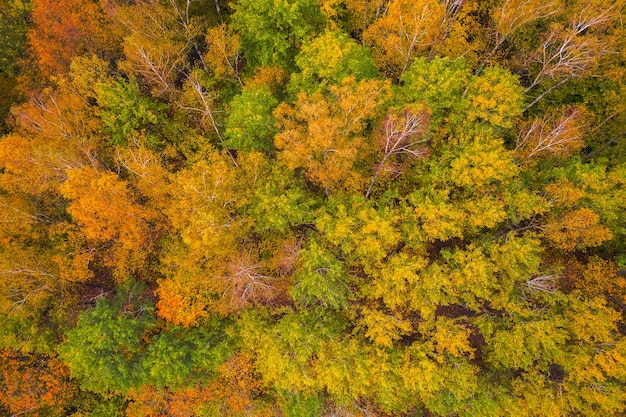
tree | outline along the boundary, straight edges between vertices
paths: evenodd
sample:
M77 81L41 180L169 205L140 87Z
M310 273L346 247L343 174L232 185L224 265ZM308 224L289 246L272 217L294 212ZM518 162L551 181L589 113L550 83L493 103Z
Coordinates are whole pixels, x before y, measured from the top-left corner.
M389 84L374 80L357 82L353 76L343 80L342 85L330 87L330 97L317 93L312 94L300 93L293 106L283 104L278 107L275 114L282 131L275 136L275 144L278 151L278 159L292 169L303 168L306 178L329 192L341 189L354 189L362 186L364 180L361 173L353 169L361 161L366 160L371 150L363 135L367 121L375 117L376 112L385 100Z
M348 282L350 278L344 269L340 261L327 250L314 241L310 241L307 247L299 253L297 266L294 275L294 284L291 294L295 301L304 306L318 303L336 309L347 309L352 293Z
M376 181L380 174L386 171L390 171L393 176L397 176L401 173L399 163L387 165L392 157L399 159L404 155L406 156L410 155L417 158L422 157L427 154L427 148L417 146L426 141L424 135L428 128L428 123L429 115L425 112L418 113L406 108L402 115L392 114L385 119L381 130L379 142L382 143L383 156L377 166L373 178L368 187L365 197L368 198Z
M584 131L584 112L581 108L565 108L560 114L545 115L544 119L536 119L526 128L520 132L516 142L515 151L522 164L544 154L560 155L567 156L584 146L582 138Z
M241 0L234 7L235 11L232 16L232 28L239 32L245 57L252 69L260 65L267 66L277 65L286 68L293 68L293 59L303 44L318 32L323 22L323 18L317 2L312 0L292 0L276 3L271 1Z
M76 392L76 387L70 379L68 369L56 358L43 355L26 355L10 349L0 349L0 378L2 382L0 390L0 400L5 411L14 415L38 415L38 413L55 412L62 412L64 407Z
M442 24L446 15L446 5L442 2L430 0L421 0L417 2L404 0L391 0L385 14L373 23L363 34L364 41L374 45L374 57L380 69L393 78L400 78L408 68L413 58L418 54L425 51L443 40L445 28Z
M224 135L226 139L224 145L229 148L244 151L258 150L271 155L273 148L273 136L276 131L274 118L272 113L278 103L271 93L269 87L264 85L260 86L253 85L245 87L240 95L235 97L230 104L230 111L226 123L226 129Z
M595 247L612 238L612 234L609 229L599 224L599 216L591 210L586 208L581 208L564 214L562 217L554 219L541 226L544 237L558 248L569 251L591 247Z
M527 93L550 78L552 82L527 105L526 109L531 108L549 93L563 84L575 78L595 74L603 62L604 58L614 53L614 45L610 37L603 34L610 25L618 19L618 4L605 4L590 2L582 2L573 6L567 22L551 25L542 42L532 55L530 60L525 66L534 77L526 89Z
M80 315L77 327L67 332L65 342L59 346L59 356L69 368L72 376L81 380L81 388L101 394L116 393L126 394L130 388L141 386L145 382L146 374L141 362L143 349L142 339L156 324L151 308L139 304L131 298L127 305L122 294L115 305L100 296L94 308L87 310Z
M90 248L96 251L105 249L104 263L115 268L117 277L122 281L127 278L127 274L141 268L154 242L156 226L152 223L156 215L136 201L136 197L126 181L122 180L114 173L90 166L85 166L67 172L68 177L60 189L64 197L70 201L67 210L84 235Z
M111 32L109 27L105 25L105 15L98 2L81 0L72 0L60 3L48 0L32 0L32 16L33 26L29 32L30 44L35 53L38 64L43 74L49 76L68 72L72 57L86 53L102 56L110 56L115 54L117 41Z
M533 0L505 0L501 6L493 9L492 18L494 22L495 42L494 47L485 58L483 62L483 67L502 46L509 37L522 27L536 20L547 18L558 13L561 7L558 0L556 1L541 2Z
M9 1L3 0L0 4L0 95L0 134L8 133L9 127L6 122L11 106L17 103L21 95L18 89L18 83L17 76L19 72L20 64L20 58L24 55L28 42L27 33L28 29L27 14L30 10L30 3L19 1Z
M241 68L241 60L239 36L233 32L228 26L222 24L216 27L209 28L206 35L207 49L204 58L207 67L211 69L214 75L218 79L222 79L237 83L243 88L243 83L240 76Z
M163 139L160 130L167 125L168 120L165 114L167 106L162 103L141 95L139 88L135 80L126 81L119 80L108 84L101 84L96 87L98 104L101 108L100 113L104 132L110 134L112 143L119 145L128 145L129 141L138 141L143 135L147 140L145 145L157 149L162 146Z
M328 30L314 39L308 44L303 46L301 51L295 58L296 64L300 71L293 74L288 87L295 95L300 91L311 93L318 91L324 91L331 85L339 85L347 77L354 76L357 81L372 79L378 77L378 71L372 60L369 50L360 45L346 34L338 30Z

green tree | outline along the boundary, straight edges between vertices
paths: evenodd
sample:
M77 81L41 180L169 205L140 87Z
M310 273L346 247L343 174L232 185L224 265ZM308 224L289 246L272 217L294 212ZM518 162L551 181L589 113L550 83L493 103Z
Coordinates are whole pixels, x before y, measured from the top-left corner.
M293 68L293 60L297 53L304 44L320 30L323 20L317 1L311 0L287 0L276 2L265 0L241 0L233 5L232 27L241 34L241 42L245 58L252 67L277 65L287 68Z
M376 78L378 75L378 71L372 60L369 50L361 45L345 33L338 30L327 30L305 45L295 59L296 64L300 71L293 73L288 88L294 95L300 91L312 92L325 90L329 85L338 85L347 77L354 76L357 81Z
M226 140L224 144L227 148L242 151L251 151L256 150L271 154L273 150L273 137L276 132L275 122L273 111L278 102L272 95L268 86L263 85L259 86L252 85L244 88L241 94L237 96L231 101L229 114L226 120L226 129L224 133Z
M132 297L121 293L114 304L103 298L98 298L95 307L82 313L76 327L66 333L66 341L58 348L60 357L68 366L73 377L80 379L82 388L99 394L117 393L126 394L129 389L142 385L146 379L146 371L142 363L144 347L143 340L154 327L156 322L152 308L142 304Z

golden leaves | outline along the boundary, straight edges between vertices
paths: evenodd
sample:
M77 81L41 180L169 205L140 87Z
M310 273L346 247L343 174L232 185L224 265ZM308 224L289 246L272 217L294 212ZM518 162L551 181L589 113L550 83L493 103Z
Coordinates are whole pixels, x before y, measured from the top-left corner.
M444 22L446 10L444 3L436 0L392 0L389 4L386 14L371 25L363 34L364 41L374 45L374 58L377 62L379 67L392 77L399 78L406 70L413 57L443 40L445 31Z
M371 146L362 136L366 121L375 116L376 109L383 101L389 89L389 83L372 80L356 82L353 76L346 79L338 86L329 87L331 94L328 98L319 93L310 94L300 93L294 105L281 104L274 113L283 130L275 138L275 144L279 151L278 158L291 169L303 168L307 178L321 187L334 191L340 189L354 190L363 184L364 177L354 168L358 161L364 159L372 152Z
M591 210L586 208L580 208L566 213L561 217L551 221L541 227L543 237L557 247L566 251L572 251L576 249L584 249L588 247L595 247L600 245L613 237L611 231L599 223L599 216Z

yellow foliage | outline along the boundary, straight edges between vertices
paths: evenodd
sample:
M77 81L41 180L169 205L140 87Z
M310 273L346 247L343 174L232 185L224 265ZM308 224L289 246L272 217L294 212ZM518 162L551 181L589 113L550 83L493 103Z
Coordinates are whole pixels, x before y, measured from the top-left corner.
M239 36L231 30L224 24L208 29L206 37L207 49L204 59L208 67L212 69L214 74L217 79L223 79L235 82L241 83L239 76L238 54L240 49Z
M468 187L480 189L484 189L496 182L505 181L515 176L519 171L514 162L512 153L505 149L501 140L487 137L473 140L468 142L465 146L460 156L451 162L451 168L450 179L456 184L463 187Z
M470 200L469 200L461 205L466 212L467 222L472 226L480 228L486 227L492 229L505 220L507 216L505 209L505 203L495 198L485 195L485 196Z
M435 327L430 333L429 343L432 343L434 352L438 355L437 359L440 363L446 360L444 355L457 356L466 356L473 359L474 354L474 350L471 346L469 341L470 333L469 329L455 322L451 319L443 317L439 317L436 321Z
M383 347L392 347L394 342L398 340L403 336L411 332L413 329L410 321L387 314L377 309L371 309L364 306L360 320L365 329L365 336L377 345Z
M421 226L426 235L429 240L446 240L453 237L463 237L463 224L466 219L466 213L459 209L449 202L445 192L441 192L443 198L432 199L427 197L415 206L415 214L421 222Z
M416 256L411 256L406 253L403 252L391 257L388 262L378 271L374 273L374 279L366 288L367 293L376 298L380 298L387 307L394 310L402 308L408 301L409 295L413 289L420 281L419 271L423 269L427 266L427 260Z
M603 259L597 256L592 256L587 263L582 274L576 277L575 287L588 297L608 296L616 300L620 300L626 303L626 279L622 276L617 276L618 267L612 262Z

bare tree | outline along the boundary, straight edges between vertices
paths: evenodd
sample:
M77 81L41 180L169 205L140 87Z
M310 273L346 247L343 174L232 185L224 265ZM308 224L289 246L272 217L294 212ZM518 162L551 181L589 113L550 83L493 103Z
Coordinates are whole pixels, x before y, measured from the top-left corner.
M262 266L252 260L250 256L246 254L242 254L231 262L229 266L229 275L225 277L221 277L225 280L225 289L223 294L223 298L228 300L228 304L230 308L237 310L251 304L256 304L271 299L274 293L272 284L273 278L262 273Z
M465 3L465 0L444 0L445 8L445 15L442 24L444 28L443 37L444 41L448 37L451 30L452 26L456 20L462 8Z
M538 291L550 293L554 293L556 290L556 281L560 278L556 275L544 275L533 278L525 283L525 284L530 290L534 291Z
M219 125L217 121L214 107L217 95L207 90L193 73L187 76L188 83L197 100L195 101L196 105L185 105L180 107L181 109L194 112L200 114L201 118L200 123L203 127L208 122L222 145L225 140L221 133ZM232 154L228 152L230 158L235 166L239 166Z
M573 16L568 27L554 27L547 36L531 59L530 64L539 64L539 70L537 74L525 91L528 92L548 78L555 80L560 79L533 100L525 109L529 109L549 93L571 79L587 74L599 65L602 58L614 52L608 44L595 36L586 34L590 29L599 27L615 19L615 6L599 10L590 4Z
M542 119L536 119L526 130L521 132L517 139L515 150L516 154L522 159L522 163L540 154L544 153L561 154L570 152L583 146L583 125L584 115L582 109L575 107L566 108L559 116L551 115Z
M365 197L368 198L376 181L383 170L387 168L388 161L394 156L407 155L418 158L427 155L427 149L421 145L428 140L425 136L430 116L427 112L423 111L419 112L414 112L406 108L402 114L393 114L387 117L383 123L382 132L380 137L383 149L383 156L377 166L374 176L369 185Z
M504 43L510 35L528 23L540 19L546 18L555 14L559 11L559 6L557 2L553 1L523 0L505 0L501 7L497 8L494 13L493 18L495 22L495 43L492 49L482 62L480 69L484 68L485 65Z

